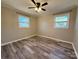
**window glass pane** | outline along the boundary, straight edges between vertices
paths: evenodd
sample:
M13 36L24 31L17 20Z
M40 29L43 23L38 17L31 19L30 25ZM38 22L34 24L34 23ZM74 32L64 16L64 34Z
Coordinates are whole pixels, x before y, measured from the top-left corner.
M20 16L19 17L19 22L29 22L29 18L28 17Z
M68 28L68 22L57 22L55 25L56 28Z
M21 28L25 28L29 27L29 24L27 23L19 23L19 27Z
M64 21L68 21L69 17L67 16L60 16L56 17L56 20L54 21L59 22Z
M29 27L29 23L30 21L28 17L22 16L20 15L18 19L19 27L22 28L28 28Z

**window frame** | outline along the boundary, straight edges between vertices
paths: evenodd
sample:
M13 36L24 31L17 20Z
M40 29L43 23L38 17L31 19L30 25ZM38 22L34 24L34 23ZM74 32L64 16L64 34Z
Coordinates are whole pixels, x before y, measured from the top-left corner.
M69 25L70 17L70 13L68 12L69 13L64 13L55 15L54 18L54 28L59 29L69 29ZM59 23L57 22L56 21L56 17L62 17L63 16L68 16L68 20L66 21L59 21L62 22L67 22L67 26L65 27L56 27L56 23Z
M22 15L18 15L18 27L21 29L26 29L30 28L30 18L28 16ZM29 22L20 22L19 19L20 16L22 16L29 19ZM19 23L20 24L21 23L25 23L29 25L29 27L20 27Z

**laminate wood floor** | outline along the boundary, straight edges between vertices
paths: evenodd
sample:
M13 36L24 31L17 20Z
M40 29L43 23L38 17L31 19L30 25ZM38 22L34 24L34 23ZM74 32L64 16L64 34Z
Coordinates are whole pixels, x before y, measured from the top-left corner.
M20 40L22 41L15 42L11 44L6 45L1 47L1 58L4 59L77 59L71 44L69 44L61 42L57 42L53 40L46 38L35 36L36 37L32 37L28 39Z

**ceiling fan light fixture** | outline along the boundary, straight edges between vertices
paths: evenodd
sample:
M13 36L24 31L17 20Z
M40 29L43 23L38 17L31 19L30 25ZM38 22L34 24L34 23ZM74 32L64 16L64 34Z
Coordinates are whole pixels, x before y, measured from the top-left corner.
M35 8L35 11L40 12L41 10L41 8Z
M34 0L30 0L34 3L35 7L29 7L29 9L34 9L36 12L45 11L47 10L42 7L48 5L48 3L46 2L42 4L39 2L35 2Z

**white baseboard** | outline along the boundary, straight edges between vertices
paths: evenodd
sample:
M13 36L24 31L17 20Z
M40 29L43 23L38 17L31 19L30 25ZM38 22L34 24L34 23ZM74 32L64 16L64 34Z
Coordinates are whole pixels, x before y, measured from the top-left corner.
M25 39L27 39L31 37L36 36L36 34L33 35L32 35L19 39L15 40L5 43L1 44L1 46L2 46L15 42Z
M77 57L78 55L73 43L71 42L66 41L59 39L54 38L46 36L40 35L36 35L38 36L47 38L57 41L63 42L67 43L72 44L74 51L76 55Z
M1 44L1 46L2 46L15 42L25 39L27 39L34 36L38 36L47 38L58 41L67 43L72 44L74 51L77 57L78 55L75 48L73 43L71 42L66 41L59 39L54 38L42 35L38 35L34 34L36 35L31 35L23 38L12 41L5 43Z
M78 56L77 52L73 43L72 44L73 48L76 55L77 58Z
M56 41L63 42L67 43L72 44L72 42L65 41L60 39L49 37L49 36L37 35L38 36L48 38Z

